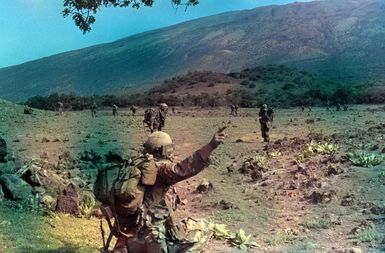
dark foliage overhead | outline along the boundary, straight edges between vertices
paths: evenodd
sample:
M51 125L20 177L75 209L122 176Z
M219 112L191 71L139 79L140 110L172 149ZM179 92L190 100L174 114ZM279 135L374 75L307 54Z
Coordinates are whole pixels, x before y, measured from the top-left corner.
M64 0L64 9L62 13L64 17L72 16L76 26L84 33L91 31L91 26L96 20L94 15L99 11L101 7L130 7L138 9L141 6L151 7L155 0ZM172 4L176 7L183 5L187 7L190 6L194 6L198 4L198 0L188 0L184 1L180 0L170 0Z

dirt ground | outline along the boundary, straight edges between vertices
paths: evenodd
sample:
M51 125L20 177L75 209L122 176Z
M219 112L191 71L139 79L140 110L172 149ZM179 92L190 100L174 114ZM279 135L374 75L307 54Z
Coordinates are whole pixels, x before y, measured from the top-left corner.
M314 252L318 253L329 252L383 252L385 202L385 167L381 165L367 168L355 166L345 157L348 152L360 150L381 155L384 150L385 129L382 125L385 117L384 106L359 105L350 107L348 111L336 111L332 107L330 112L323 108L314 107L311 112L301 112L300 108L286 109L276 109L270 144L266 145L261 139L256 109L241 109L238 117L231 117L227 108L212 109L188 108L177 108L174 114L170 112L165 129L175 140L177 159L182 159L209 141L214 132L222 126L228 126L226 143L218 148L212 156L212 165L196 177L178 184L177 188L182 200L179 210L179 217L207 218L226 225L232 230L245 229L261 247L249 252ZM0 136L6 139L16 160L16 165L32 158L43 157L56 164L59 155L68 151L75 156L82 151L92 149L101 154L113 149L124 150L132 155L136 154L146 137L142 124L143 110L133 117L128 111L120 110L117 117L113 117L111 111L99 111L96 118L92 118L90 112L64 112L63 116L53 112L35 111L34 115L23 115L21 106L15 106L6 102L0 102ZM81 219L61 214L51 217L27 215L20 212L21 218L17 222L14 213L10 214L5 204L0 204L0 252L98 252L101 243L98 219ZM338 145L338 151L327 154L319 154L299 160L298 155L310 141ZM261 156L266 157L265 168L254 181L249 174L243 174L238 171L245 161ZM206 252L240 252L221 241L209 240ZM197 193L196 188L203 178L210 180L215 188L207 193ZM25 226L23 230L14 225L21 223ZM37 224L30 224L32 218ZM36 245L30 241L37 240ZM31 232L28 228L37 229ZM229 166L234 168L229 172Z

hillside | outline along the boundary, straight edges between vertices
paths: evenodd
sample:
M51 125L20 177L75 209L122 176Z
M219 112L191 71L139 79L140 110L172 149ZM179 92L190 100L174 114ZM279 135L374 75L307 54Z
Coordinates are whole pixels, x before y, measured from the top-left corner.
M60 54L11 67L0 69L0 87L2 91L0 97L16 101L23 100L34 95L47 95L56 92L75 92L81 95L100 94L114 92L143 90L158 84L160 80L191 71L200 70L220 72L230 72L265 64L283 64L316 73L328 79L348 82L373 78L384 77L385 37L385 6L382 0L328 0L319 2L297 3L280 6L269 6L243 11L231 12L186 22L178 25L132 36L115 42Z
M101 107L111 107L114 103L120 107L127 107L134 105L145 107L154 106L164 102L171 106L198 106L205 107L228 106L234 102L242 107L254 107L266 103L275 107L284 107L309 105L322 105L342 103L385 103L385 96L384 81L359 83L347 85L325 79L315 74L281 65L266 65L252 68L247 68L239 72L224 73L205 71L196 71L166 79L163 83L144 92L119 94L119 95L110 94L84 97L73 94L53 94L49 96L36 96L29 98L26 102L29 106L46 110L57 110L56 106L59 101L63 103L66 110L79 110L88 109L94 100Z

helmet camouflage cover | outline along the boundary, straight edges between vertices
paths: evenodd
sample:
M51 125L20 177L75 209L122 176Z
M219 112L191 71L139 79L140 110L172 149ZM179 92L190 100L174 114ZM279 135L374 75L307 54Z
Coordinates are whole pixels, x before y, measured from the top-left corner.
M160 131L156 131L149 136L147 140L143 145L145 149L148 153L162 155L167 155L173 152L174 148L173 147L173 143L171 138L167 133Z

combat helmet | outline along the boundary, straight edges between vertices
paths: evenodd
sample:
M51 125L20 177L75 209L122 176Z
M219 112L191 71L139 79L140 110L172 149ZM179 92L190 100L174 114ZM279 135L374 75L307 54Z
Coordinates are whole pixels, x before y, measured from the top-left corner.
M160 109L165 110L167 110L168 109L168 105L165 103L160 103L159 105Z
M158 156L165 157L172 154L174 150L174 145L171 138L167 133L160 131L156 131L149 136L147 140L143 145L146 152L151 154L155 156Z

